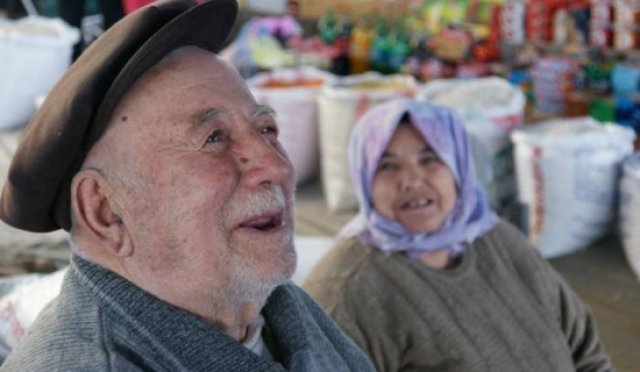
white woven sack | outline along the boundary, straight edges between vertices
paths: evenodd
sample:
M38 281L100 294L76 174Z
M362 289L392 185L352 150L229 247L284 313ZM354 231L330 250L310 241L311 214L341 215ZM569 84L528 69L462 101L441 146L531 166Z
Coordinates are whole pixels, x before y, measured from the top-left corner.
M623 165L623 174L620 185L620 189L619 220L623 246L626 258L629 265L640 281L640 153L636 153L626 160Z
M17 284L11 292L0 298L0 359L4 359L24 336L35 319L48 303L56 297L60 291L63 279L67 269L65 268L50 274L45 274L39 275L29 274L16 281Z
M515 131L512 135L515 146L515 158L519 200L528 210L528 232L531 240L545 257L552 257L570 253L589 245L609 231L615 216L615 204L617 196L621 162L633 151L634 132L630 129L611 124L603 125L590 118L545 121L528 128Z
M408 75L394 75L386 76L373 72L343 78L332 85L325 86L318 99L319 107L321 166L324 194L329 210L336 212L356 209L358 204L349 173L348 158L348 145L352 128L360 117L372 106L390 99L405 96L411 96L415 93L416 85L415 79ZM361 87L370 85L373 89L366 89ZM378 89L374 86L379 83Z
M267 104L273 107L277 114L279 129L279 140L292 161L298 183L302 183L307 181L317 174L319 157L317 98L322 86L331 82L335 79L333 75L314 68L307 67L296 69L281 69L266 73L259 74L248 80L247 83L258 103ZM317 78L324 80L323 85L318 86L308 86L269 88L263 86L268 79L275 79L281 81L289 81L311 79Z
M68 240L69 233L63 230L58 230L46 233L37 233L18 229L11 226L0 220L0 250L7 252L13 251L17 252L24 251L33 251L34 247L41 246L59 246ZM0 190L6 181L12 159L22 136L23 130L4 131L0 131Z
M0 70L2 74L0 78L0 129L20 126L25 124L35 112L34 100L37 96L48 92L67 69L71 61L73 46L79 39L79 31L69 26L59 19L53 19L35 16L30 16L17 21L0 21Z
M332 238L320 236L306 236L296 235L294 238L294 246L296 250L297 258L297 262L295 271L291 278L294 283L300 286L302 286L305 280L308 275L316 265L334 245L334 241Z
M524 94L506 80L498 77L489 77L469 80L434 80L424 85L417 94L418 98L436 104L452 108L461 117L470 139L477 176L487 193L491 206L499 212L512 207L516 199L516 186L513 165L513 147L510 139L511 131L523 125L525 100Z

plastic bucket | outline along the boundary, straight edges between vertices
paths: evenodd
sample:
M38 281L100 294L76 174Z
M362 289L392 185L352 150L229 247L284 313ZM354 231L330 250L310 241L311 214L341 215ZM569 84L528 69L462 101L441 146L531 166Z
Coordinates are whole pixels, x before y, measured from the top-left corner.
M37 96L48 92L68 68L70 63L74 44L79 40L79 31L69 26L60 19L52 19L35 16L31 16L15 21L0 21L0 70L2 74L0 78L0 129L20 126L26 124L35 111L34 101Z

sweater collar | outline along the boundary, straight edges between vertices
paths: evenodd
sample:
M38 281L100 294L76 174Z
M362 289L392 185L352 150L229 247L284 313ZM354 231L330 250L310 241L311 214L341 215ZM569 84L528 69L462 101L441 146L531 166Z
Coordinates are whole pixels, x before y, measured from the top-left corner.
M183 370L194 370L281 371L282 369L279 365L258 356L232 338L193 314L176 307L146 292L120 276L96 264L74 255L72 259L72 269L81 282L93 292L104 307L113 313L144 337L150 348L158 353L154 358L167 360L168 365L178 365Z
M146 292L120 276L96 264L74 255L72 259L71 272L85 286L96 295L102 307L111 312L123 323L142 335L143 340L154 353L151 357L165 365L181 370L283 371L283 366L258 356L237 341L196 316L172 305ZM361 354L355 354L357 350L349 340L342 336L340 331L321 309L303 292L293 285L286 284L276 288L269 298L262 312L268 329L273 336L279 356L286 370L310 371L340 369L346 365L345 352L364 366L365 362Z

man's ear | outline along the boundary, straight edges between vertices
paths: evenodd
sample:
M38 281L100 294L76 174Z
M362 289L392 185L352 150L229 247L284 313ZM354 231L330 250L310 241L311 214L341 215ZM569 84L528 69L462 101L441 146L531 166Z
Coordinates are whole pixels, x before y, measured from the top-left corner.
M108 181L98 170L88 169L77 172L71 184L72 199L71 204L74 215L74 221L78 226L78 233L86 234L101 247L106 249L111 253L119 257L126 257L132 254L133 245L126 227L121 218L122 208L114 197L115 193Z

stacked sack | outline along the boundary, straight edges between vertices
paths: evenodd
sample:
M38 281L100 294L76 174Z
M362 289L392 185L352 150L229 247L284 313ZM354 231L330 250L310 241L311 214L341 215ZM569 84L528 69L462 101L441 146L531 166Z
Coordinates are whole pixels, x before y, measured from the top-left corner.
M519 200L527 209L527 229L531 240L545 257L552 257L570 253L589 245L610 231L614 221L621 162L632 153L635 134L631 129L612 124L604 125L590 118L584 118L553 120L515 131L512 135L515 146L516 170Z
M620 185L620 204L619 209L620 227L625 255L630 266L640 280L640 153L636 153L625 161L623 165L623 173Z

